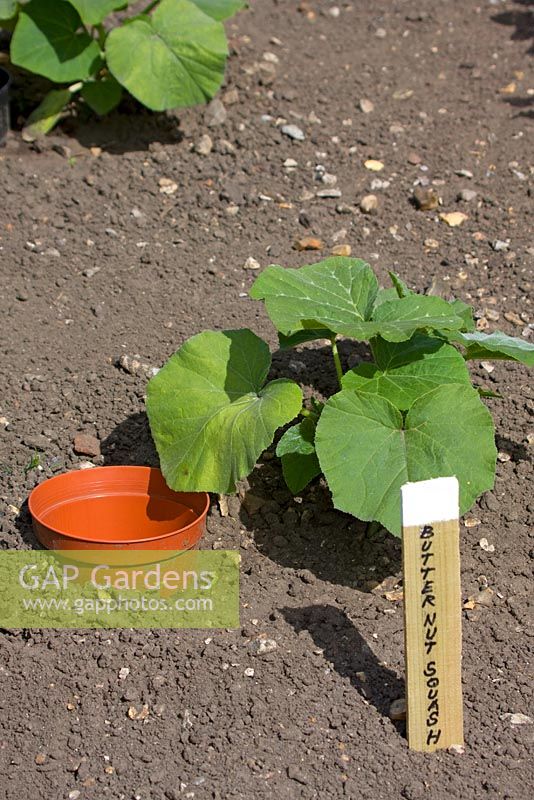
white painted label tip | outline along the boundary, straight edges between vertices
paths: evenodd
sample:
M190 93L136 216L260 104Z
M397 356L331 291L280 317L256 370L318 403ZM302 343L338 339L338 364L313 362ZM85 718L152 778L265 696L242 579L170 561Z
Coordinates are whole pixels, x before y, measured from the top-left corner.
M428 480L404 484L401 488L402 510L402 527L408 527L422 525L434 522L442 522L457 519L459 515L459 484L456 477L443 477Z

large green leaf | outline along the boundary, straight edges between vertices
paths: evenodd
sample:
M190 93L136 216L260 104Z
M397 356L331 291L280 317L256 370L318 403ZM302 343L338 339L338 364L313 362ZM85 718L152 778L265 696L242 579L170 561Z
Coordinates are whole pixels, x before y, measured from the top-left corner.
M278 334L279 344L280 349L282 350L297 346L304 343L320 339L330 339L335 338L336 334L325 328L319 328L315 329L306 329L297 331L287 336L281 333Z
M511 337L499 331L490 334L478 333L463 333L457 332L448 334L447 339L462 344L466 349L466 358L470 359L505 360L514 360L530 366L534 366L534 345L522 339Z
M317 457L314 444L315 428L315 423L309 416L288 429L281 438L277 446L276 453L281 460L284 478L288 487L294 495L303 490L313 478L320 474L321 470Z
M245 7L246 3L242 0L192 0L204 13L219 21L224 20L232 16L238 11Z
M331 490L335 506L363 520L377 520L393 533L401 535L400 487L407 482L454 475L460 482L460 511L465 514L478 495L493 487L496 453L492 419L475 390L463 384L448 384L424 394L412 405L403 424L403 414L385 398L344 389L327 401L317 427L315 444L320 464Z
M74 6L78 12L83 22L87 25L97 25L101 23L107 15L114 11L124 8L128 5L128 0L69 0L70 4Z
M86 103L98 114L102 116L108 113L119 104L122 96L122 87L113 76L107 76L97 81L92 81L85 83L81 90L81 94Z
M159 111L180 106L187 106L204 102L215 94L222 83L227 53L227 43L223 25L207 15L189 0L163 0L151 16L142 15L111 31L106 40L106 54L109 69L115 77L133 96L150 109Z
M288 269L275 265L267 267L257 278L250 291L250 296L254 299L265 301L267 312L279 332L287 336L303 329L327 329L340 333L344 329L369 319L378 289L377 279L368 264L361 260L341 257L334 257L297 269Z
M283 379L264 384L272 361L267 344L247 329L219 332L206 331L189 339L149 383L147 393L147 410L152 432L167 483L176 490L226 492L233 491L236 481L249 474L263 450L270 445L278 428L293 419L301 410L302 396L300 388L292 381Z
M25 141L33 141L39 137L47 134L57 124L66 105L71 99L72 95L68 88L49 91L40 104L29 116L23 129L22 135Z
M63 0L33 0L21 9L11 44L11 60L15 64L58 83L82 80L95 73L101 63L99 45L84 30L80 31L81 21L78 13L71 4Z
M361 392L376 394L386 398L400 410L408 410L418 397L443 384L454 383L463 383L470 384L470 377L464 359L456 349L442 340L421 335L415 335L410 341L399 343L392 343L379 338L372 340L371 345L376 364L364 363L345 374L342 383L343 389L355 389Z

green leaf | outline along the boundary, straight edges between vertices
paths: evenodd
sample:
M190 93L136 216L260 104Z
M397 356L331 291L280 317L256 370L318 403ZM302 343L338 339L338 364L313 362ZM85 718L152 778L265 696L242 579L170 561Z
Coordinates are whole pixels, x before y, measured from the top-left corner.
M92 110L101 116L107 114L119 104L122 94L122 88L113 76L108 76L97 81L93 81L85 83L81 91L82 97Z
M389 275L398 298L402 298L411 295L415 294L407 285L397 274L392 271L389 271Z
M221 21L227 19L246 6L246 2L242 0L192 0L204 13L216 20Z
M400 487L407 482L446 476L456 476L460 484L460 511L465 514L477 496L493 486L496 455L492 418L475 391L467 385L449 384L428 392L415 401L406 415L404 426L402 413L384 398L347 390L334 395L326 404L317 427L315 443L320 464L331 490L335 506L363 520L377 520L394 534L401 535Z
M171 488L184 491L210 491L224 493L233 491L236 481L250 473L263 450L271 444L277 429L292 420L301 410L302 392L294 382L283 379L264 384L272 361L267 344L247 329L221 332L206 331L189 339L149 383L147 391L147 410L151 428L165 478Z
M340 333L369 318L378 289L377 279L368 264L361 260L341 257L334 257L297 269L288 269L275 265L267 267L257 278L249 293L253 299L264 300L268 314L279 332L287 337L302 329L324 329ZM329 333L323 333L319 338L327 337Z
M534 366L534 345L522 339L511 337L499 331L490 334L478 333L463 333L457 332L448 334L447 339L462 344L466 349L466 358L471 359L500 360L514 360L529 366Z
M281 438L276 449L276 455L281 458L283 475L288 487L293 494L297 494L303 490L313 478L322 473L317 457L314 444L315 428L315 422L310 418L304 418L301 422L288 429Z
M427 337L422 335L415 335L410 341L399 343L392 343L379 338L372 340L371 345L376 364L362 364L344 375L342 383L343 388L378 395L387 399L400 410L407 410L422 395L441 385L451 383L464 383L470 385L470 376L463 358L456 348L445 343L440 339Z
M460 317L464 323L462 330L470 332L476 330L475 322L473 316L473 307L460 300L454 300L449 302L449 304L454 314Z
M23 137L25 141L33 141L39 137L45 135L57 124L66 105L71 100L72 94L68 89L63 89L59 90L51 90L45 97L37 108L29 115L22 133Z
M80 31L81 21L78 12L65 0L33 0L21 9L11 44L11 59L14 64L48 78L56 83L84 80L97 71L101 63L99 45L84 30Z
M17 0L0 0L0 20L5 21L9 20L16 14L18 6Z
M418 330L436 330L440 331L461 330L464 324L464 320L456 314L447 301L438 297L413 294L400 299L386 302L378 306L373 315L373 321L376 325L377 334L390 341L396 342L408 340Z
M334 333L325 328L319 328L315 329L308 329L297 331L288 336L278 332L279 345L281 350L297 346L301 344L319 339L330 339L336 335Z
M397 291L394 287L380 288L375 299L374 307L375 309L379 306L388 301L398 299L398 295Z
M83 22L87 25L99 25L111 12L124 8L128 5L128 0L69 0L70 4L74 6L78 12Z
M115 77L133 96L150 109L157 111L202 103L214 95L222 83L227 53L227 43L223 25L207 15L189 0L163 0L151 16L142 15L129 20L122 26L111 31L106 40L106 54L109 68Z

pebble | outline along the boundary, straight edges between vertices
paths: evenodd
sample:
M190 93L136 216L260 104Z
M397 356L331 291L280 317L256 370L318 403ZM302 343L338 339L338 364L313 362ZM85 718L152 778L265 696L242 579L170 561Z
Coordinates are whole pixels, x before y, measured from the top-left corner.
M223 94L222 99L225 105L231 105L235 104L239 102L239 91L235 87L228 90Z
M257 260L252 257L248 257L246 261L243 265L243 269L246 270L257 270L261 269L261 265L260 264Z
M94 266L83 270L82 274L84 277L91 278L100 271L101 268L98 266Z
M480 365L488 374L491 374L495 369L495 367L493 363L488 361L482 361L481 360Z
M404 697L394 700L391 704L389 710L389 716L391 720L397 721L406 719L406 699Z
M414 152L412 152L408 155L407 159L408 163L412 164L413 165L418 165L422 163L422 157L418 154Z
M80 790L74 789L69 792L68 796L69 800L78 800L81 794Z
M141 362L139 354L137 354L131 357L123 353L118 360L118 365L125 371L132 375L136 376L142 374L149 378L151 378L159 372L159 368L153 367L147 364Z
M298 166L298 162L291 158L287 158L284 162L283 165L286 170L291 170L291 171L295 170Z
M124 680L130 673L130 668L128 667L121 667L118 673L118 677L120 680Z
M324 189L318 191L315 196L320 199L339 198L342 196L342 192L338 189L332 188Z
M251 652L255 655L264 655L272 652L277 649L277 643L275 640L266 638L259 638L250 643L250 648Z
M464 189L459 192L457 197L459 201L468 202L472 202L477 196L477 192L471 189Z
M205 124L209 127L214 127L223 124L227 118L227 112L225 106L219 98L214 98L208 105L205 112L204 117Z
M435 189L430 187L426 188L418 185L414 190L413 195L414 204L418 210L425 211L433 210L438 207L439 201L439 197Z
M200 137L194 148L196 153L203 156L206 156L210 154L213 148L213 142L211 138L208 134L205 134Z
M424 244L426 248L433 249L438 249L439 247L439 243L436 239L428 238L424 240Z
M317 251L324 249L324 244L322 240L318 238L312 237L303 237L303 238L296 240L293 246L295 250L302 251L310 250Z
M455 174L461 177L467 178L468 179L472 179L474 174L470 171L466 169L458 169L460 170L455 170Z
M444 222L451 227L456 227L462 224L468 219L468 216L462 212L451 212L449 213L444 213L440 214L440 219Z
M362 98L359 102L359 107L362 112L368 114L374 111L374 103L368 99Z
M352 250L351 246L348 244L341 244L333 247L331 252L333 256L347 257L351 256Z
M374 172L381 171L384 167L383 162L373 159L369 159L364 162L364 167L369 170Z
M465 752L465 746L460 744L453 744L448 747L448 752L454 755L463 755Z
M493 544L489 544L487 538L481 538L479 542L479 546L486 552L492 553L495 551L495 547Z
M497 252L503 251L507 251L510 246L510 240L500 240L498 239L491 243L492 249Z
M100 443L98 439L90 434L79 433L74 437L73 444L74 453L94 457L99 456L101 453Z
M39 765L43 765L46 761L46 754L42 753L38 753L35 757L34 762L35 760L35 764Z
M371 190L383 190L389 188L390 184L390 181L374 178L371 183Z
M522 713L506 713L500 716L502 720L508 719L511 725L517 725L534 724L534 720L530 717Z
M298 141L302 141L305 139L305 135L303 131L297 126L293 124L286 124L281 127L281 132L285 135L294 140Z
M373 213L377 210L378 206L378 199L376 195L371 194L363 197L360 202L359 206L361 211L365 214L369 214Z
M163 177L158 180L158 183L160 188L160 192L167 195L171 195L176 192L178 188L178 184L171 179Z
M244 670L244 676L247 677L254 677L255 673L255 671L254 669L249 667Z

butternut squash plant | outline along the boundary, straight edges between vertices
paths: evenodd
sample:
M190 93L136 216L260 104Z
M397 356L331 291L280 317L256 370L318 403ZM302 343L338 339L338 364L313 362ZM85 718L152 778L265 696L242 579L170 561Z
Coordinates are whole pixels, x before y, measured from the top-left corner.
M214 96L222 83L228 50L223 21L245 6L244 0L151 0L141 13L126 19L122 24L111 26L104 21L109 14L127 8L129 0L0 0L0 26L13 30L10 55L12 63L62 86L49 92L28 120L29 136L47 133L57 123L65 106L78 95L99 115L104 115L117 106L125 89L149 109L157 111L202 103Z
M392 288L381 289L371 267L362 260L336 257L296 269L269 266L258 276L250 292L251 298L263 301L284 349L322 338L330 343L340 389L324 403L315 400L303 408L301 388L289 378L266 382L271 362L268 345L250 330L206 331L187 340L147 386L147 412L166 481L174 490L228 493L234 491L236 481L250 474L263 450L271 444L279 428L293 422L278 441L277 450L288 487L297 494L322 471L336 507L363 520L377 521L397 536L401 534L400 487L406 482L453 475L459 478L461 514L466 512L480 494L493 487L496 458L493 421L477 390L472 385L466 362L471 359L506 359L534 365L534 345L497 331L488 335L476 331L471 307L460 301L414 293L392 272ZM344 372L336 344L340 337L368 343L373 359Z

